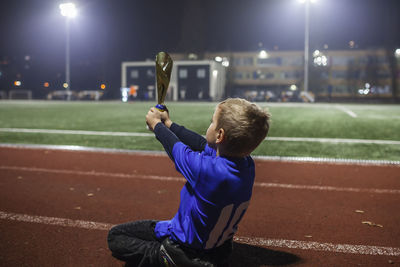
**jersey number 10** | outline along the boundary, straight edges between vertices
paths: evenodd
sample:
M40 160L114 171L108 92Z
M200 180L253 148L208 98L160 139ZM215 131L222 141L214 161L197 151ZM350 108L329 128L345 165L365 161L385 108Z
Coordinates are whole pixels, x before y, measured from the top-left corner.
M210 234L209 238L206 244L205 249L210 249L221 245L233 235L237 225L245 212L249 205L250 201L241 203L234 211L234 204L226 205L222 210L218 220ZM233 211L234 213L232 217Z

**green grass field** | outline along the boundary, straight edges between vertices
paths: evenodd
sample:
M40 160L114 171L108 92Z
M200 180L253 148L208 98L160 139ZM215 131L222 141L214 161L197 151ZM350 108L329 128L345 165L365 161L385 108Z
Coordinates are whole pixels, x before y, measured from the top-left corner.
M272 122L269 137L339 138L346 139L389 140L398 141L390 144L362 143L338 143L314 141L293 141L269 140L265 141L254 151L253 155L288 156L317 157L359 159L388 160L400 161L400 105L295 104L259 103L264 107L268 107L272 115ZM38 101L0 101L0 143L74 145L109 148L145 150L162 150L162 145L152 136L136 137L104 136L84 135L11 132L4 131L5 128L77 130L94 131L129 132L149 133L146 128L144 117L148 110L155 103L149 102L132 102L128 103L114 102L74 102ZM184 103L170 102L168 106L172 120L197 132L204 135L215 107L215 103ZM357 116L350 116L349 112Z

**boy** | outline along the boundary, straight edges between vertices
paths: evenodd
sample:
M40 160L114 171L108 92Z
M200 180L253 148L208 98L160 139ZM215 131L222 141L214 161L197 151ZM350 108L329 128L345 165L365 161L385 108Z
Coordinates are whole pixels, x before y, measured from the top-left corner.
M161 112L152 107L146 116L146 123L162 144L170 158L174 161L176 169L188 180L181 191L179 208L174 218L167 221L143 221L133 222L116 226L111 229L108 237L109 247L115 257L126 262L128 266L226 266L232 250L232 240L237 227L247 208L251 197L255 174L254 162L249 155L264 139L268 133L270 114L244 99L235 98L225 100L217 105L205 138L171 121L168 112Z

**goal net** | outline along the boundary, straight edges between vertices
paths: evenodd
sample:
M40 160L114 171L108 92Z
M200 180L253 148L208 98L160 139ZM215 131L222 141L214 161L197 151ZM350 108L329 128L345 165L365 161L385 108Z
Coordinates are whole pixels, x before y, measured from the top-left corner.
M32 91L30 90L10 90L9 93L9 99L32 99Z

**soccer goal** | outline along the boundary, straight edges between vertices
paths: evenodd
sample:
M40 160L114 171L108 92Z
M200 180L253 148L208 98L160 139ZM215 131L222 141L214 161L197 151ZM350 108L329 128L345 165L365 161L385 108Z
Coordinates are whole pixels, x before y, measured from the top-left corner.
M10 90L9 93L9 99L28 99L28 100L32 99L32 91L30 90L24 90L18 89L20 90Z
M7 95L6 91L0 91L0 99L7 99Z
M97 101L102 97L103 93L104 92L101 92L93 90L84 90L86 91L82 91L78 92L78 99L81 100L95 100Z

